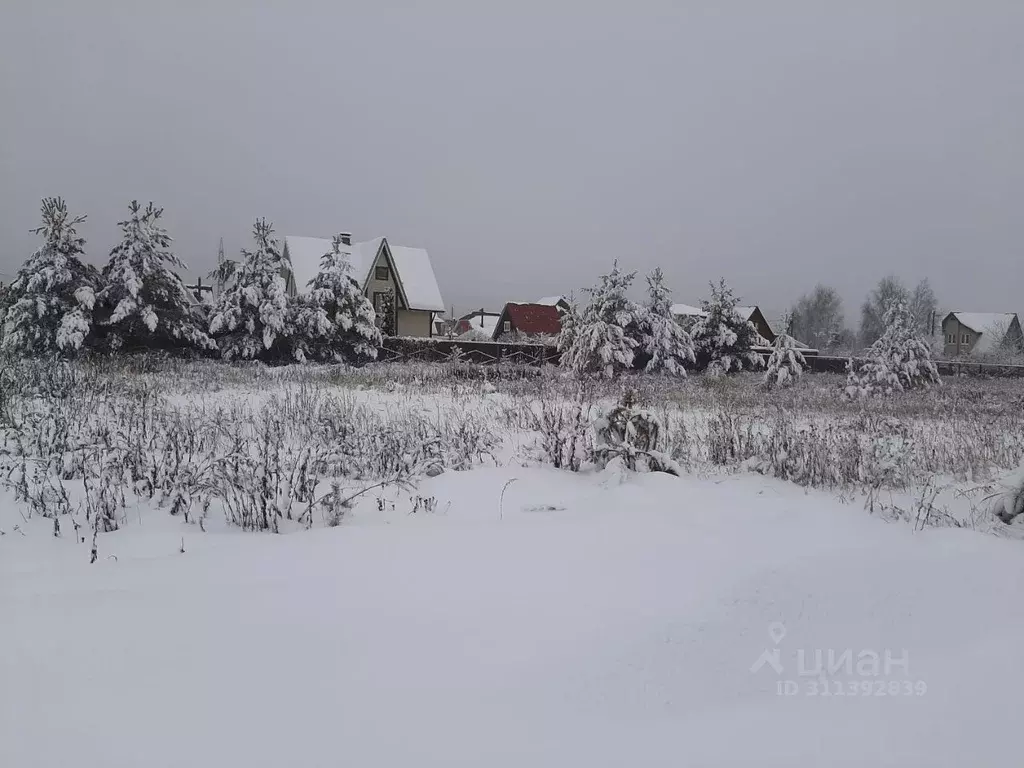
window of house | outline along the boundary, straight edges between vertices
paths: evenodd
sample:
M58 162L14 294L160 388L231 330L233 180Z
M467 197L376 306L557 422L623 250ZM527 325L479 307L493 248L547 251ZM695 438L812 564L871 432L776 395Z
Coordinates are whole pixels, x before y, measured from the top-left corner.
M969 344L971 339L970 334L962 334L961 339L961 344Z
M388 273L388 266L376 266L375 271L375 280L380 281L387 282L389 278Z
M510 321L507 320L503 322L503 333L507 333L511 332L511 325Z

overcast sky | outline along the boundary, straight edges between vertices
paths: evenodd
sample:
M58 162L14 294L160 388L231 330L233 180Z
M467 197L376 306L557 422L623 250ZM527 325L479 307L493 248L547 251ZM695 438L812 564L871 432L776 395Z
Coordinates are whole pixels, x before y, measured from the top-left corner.
M818 0L544 1L310 2L3 0L0 4L0 271L11 272L35 249L39 198L62 194L74 212L87 213L88 260L103 263L132 197L162 205L178 251L197 275L213 265L220 236L231 256L247 243L255 216L270 218L279 234L326 236L347 228L360 240L383 234L396 243L429 248L445 302L462 311L579 289L616 260L631 269L663 268L678 301L696 302L711 279L724 275L744 301L777 310L820 280L840 289L851 321L866 290L884 274L931 279L944 309L1024 312L1024 3L1019 0Z

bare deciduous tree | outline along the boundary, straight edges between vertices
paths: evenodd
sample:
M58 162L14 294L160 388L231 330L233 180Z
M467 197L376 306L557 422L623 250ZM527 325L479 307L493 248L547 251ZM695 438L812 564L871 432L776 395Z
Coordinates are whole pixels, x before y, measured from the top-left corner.
M818 349L831 349L839 343L844 331L844 318L841 299L837 291L829 286L819 284L808 294L802 295L790 311L790 324L785 330L793 337Z

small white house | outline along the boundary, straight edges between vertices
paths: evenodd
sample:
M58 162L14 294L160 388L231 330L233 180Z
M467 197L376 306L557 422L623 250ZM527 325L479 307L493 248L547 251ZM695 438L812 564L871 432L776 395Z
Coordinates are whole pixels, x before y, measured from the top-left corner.
M429 337L433 335L435 314L444 312L445 308L428 253L425 249L391 245L384 236L364 242L352 243L350 235L342 234L342 249L352 266L352 275L379 314L384 310L389 292L393 295L395 336ZM285 236L283 254L290 269L286 277L287 289L291 295L301 294L319 272L322 258L332 250L332 239L295 236Z

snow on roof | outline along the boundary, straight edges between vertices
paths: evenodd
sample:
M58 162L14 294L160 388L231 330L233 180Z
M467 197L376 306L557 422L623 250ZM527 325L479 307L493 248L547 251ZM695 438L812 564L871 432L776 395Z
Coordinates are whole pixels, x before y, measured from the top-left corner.
M983 333L988 330L1000 330L1005 332L1015 317L1015 313L987 313L953 312L954 316L961 324L978 333Z
M1016 313L988 313L952 312L960 324L979 334L979 338L972 349L973 353L984 353L992 350L1002 343L1011 324L1016 317Z
M496 315L487 314L481 316L478 312L475 316L465 320L470 324L470 328L485 332L486 334L490 335L498 324L500 318L500 314Z
M706 314L701 308L683 303L676 303L671 305L670 311L673 315L682 316L691 316L704 317Z
M565 296L549 296L547 297L543 297L532 303L534 303L538 305L555 306L561 302L566 301Z
M405 296L409 309L443 312L445 308L427 251L422 249L389 244L388 248L395 270L397 280ZM318 274L322 257L332 250L332 239L297 236L286 236L285 241L297 290L302 293L310 281ZM348 254L348 259L352 267L352 275L365 288L370 272L385 238L378 237L368 241L341 246L341 251Z
M702 317L706 316L704 310L699 307L683 303L676 303L671 305L670 311L675 315L680 316L693 316ZM758 308L757 306L737 306L735 309L737 313L745 319L749 319Z
M409 309L419 310L444 311L445 307L428 253L426 249L394 245L388 245L399 282L405 294Z

